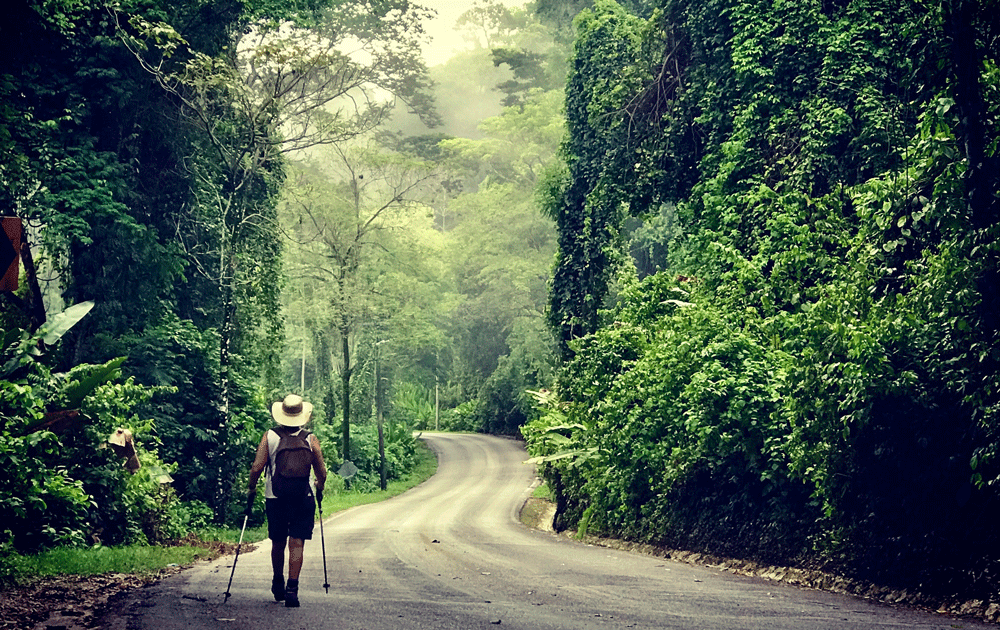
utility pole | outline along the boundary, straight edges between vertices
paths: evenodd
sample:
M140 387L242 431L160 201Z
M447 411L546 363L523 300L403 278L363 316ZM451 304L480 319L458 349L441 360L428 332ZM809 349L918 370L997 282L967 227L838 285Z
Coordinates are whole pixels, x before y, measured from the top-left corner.
M387 490L387 479L384 435L384 423L382 387L382 382L380 362L380 346L385 340L375 343L375 398L378 438L380 487L381 490Z

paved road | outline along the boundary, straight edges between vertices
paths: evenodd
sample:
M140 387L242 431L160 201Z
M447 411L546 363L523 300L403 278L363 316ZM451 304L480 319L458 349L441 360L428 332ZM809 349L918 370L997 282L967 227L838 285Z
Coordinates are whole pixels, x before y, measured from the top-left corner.
M861 600L786 586L652 557L585 545L520 525L516 516L535 478L520 442L476 435L424 434L423 439L439 454L439 472L423 485L391 500L338 513L324 520L330 593L323 592L323 568L318 537L309 543L300 588L301 609L288 609L272 600L270 593L269 543L240 556L228 603L223 603L232 557L183 572L132 596L101 627L134 630L268 629L361 630L514 628L527 630L684 629L688 630L777 629L799 630L996 628L958 619L870 604Z

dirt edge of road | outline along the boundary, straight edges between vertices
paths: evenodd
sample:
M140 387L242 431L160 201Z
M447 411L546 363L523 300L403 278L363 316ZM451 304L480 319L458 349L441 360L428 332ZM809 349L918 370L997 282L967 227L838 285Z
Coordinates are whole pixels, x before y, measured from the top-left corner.
M206 548L212 553L209 557L189 564L166 567L153 573L137 574L116 573L99 575L61 575L34 579L24 584L6 586L0 589L0 630L11 628L18 630L89 630L99 627L105 612L114 605L117 596L155 584L164 578L201 563L209 562L223 555L235 553L236 544L217 542L201 542L188 538L183 542ZM242 552L254 550L254 544L244 544Z
M166 576L180 571L185 567L173 567L151 575L111 574L91 576L64 575L34 579L26 584L5 587L0 592L0 628L13 628L19 630L87 630L98 627L100 618L110 605L109 600L122 593L138 589L156 582Z
M948 601L935 598L918 592L893 589L820 571L765 565L743 560L739 560L601 537L585 536L579 541L586 544L645 554L694 565L709 567L736 574L764 579L802 587L849 595L885 604L909 606L939 613L994 623L1000 622L1000 593L991 601L956 599ZM520 520L525 526L554 533L552 525L555 512L555 503L543 498L530 497L520 509ZM569 531L557 534L576 539L576 532Z

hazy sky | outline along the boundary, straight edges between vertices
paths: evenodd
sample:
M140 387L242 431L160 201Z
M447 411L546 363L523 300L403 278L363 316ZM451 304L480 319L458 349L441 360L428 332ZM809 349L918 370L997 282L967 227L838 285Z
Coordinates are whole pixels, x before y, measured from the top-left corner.
M426 25L427 32L433 38L431 43L424 49L426 60L429 66L437 65L447 60L455 50L462 50L468 45L454 29L455 22L461 14L474 6L473 0L416 0L417 3L437 11L437 17ZM512 7L525 5L526 0L500 0L502 4Z

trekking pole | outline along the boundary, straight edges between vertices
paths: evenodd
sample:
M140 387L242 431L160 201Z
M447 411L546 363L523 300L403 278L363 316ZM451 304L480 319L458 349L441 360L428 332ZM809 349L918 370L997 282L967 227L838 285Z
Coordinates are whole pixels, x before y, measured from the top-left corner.
M225 594L224 604L226 603L231 595L230 590L237 563L244 534L247 525L249 514L246 514L244 520L233 564L231 573Z
M323 585L328 595L330 585L328 581L327 570L327 565L325 551L325 537L323 531L322 497L320 496L317 501L320 517L321 544L323 557L324 579L324 583Z

